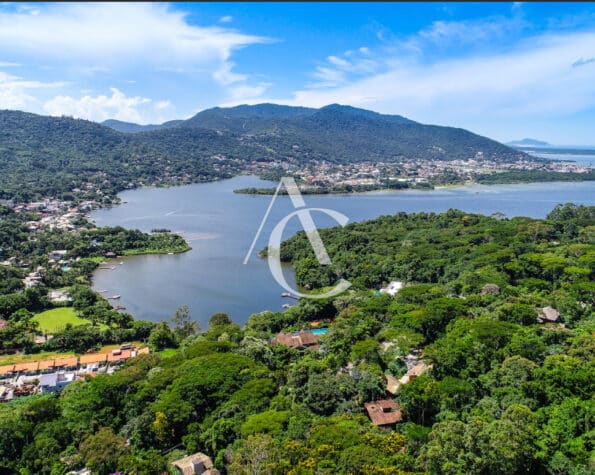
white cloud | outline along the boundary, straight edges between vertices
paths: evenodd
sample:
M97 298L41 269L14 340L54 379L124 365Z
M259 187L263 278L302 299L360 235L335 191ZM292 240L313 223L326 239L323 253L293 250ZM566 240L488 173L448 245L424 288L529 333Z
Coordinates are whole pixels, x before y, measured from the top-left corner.
M38 101L34 95L34 91L45 90L64 86L63 82L50 82L46 83L38 81L34 81L26 80L17 76L0 71L0 109L27 109L35 106Z
M14 62L10 62L0 61L0 67L18 67L22 65L19 63Z
M174 70L227 70L228 77L233 64L228 61L233 51L249 45L268 42L267 38L243 33L220 26L196 26L188 23L185 14L162 4L136 3L132 4L91 3L87 4L62 4L42 9L38 15L32 15L30 9L11 11L0 11L0 53L5 52L36 60L78 68L82 63L84 72L116 70L137 70L143 67Z
M233 21L233 17L228 15L220 18L219 21L221 23L229 23Z
M595 31L537 35L515 43L515 47L496 52L479 50L464 56L429 60L422 55L393 47L370 50L370 73L355 75L350 72L363 58L357 59L350 55L351 68L341 68L336 60L317 68L312 74L319 82L297 90L288 98L260 98L260 102L270 101L291 105L319 107L332 103L348 104L387 113L400 114L422 122L459 126L493 136L515 124L530 124L534 121L548 121L595 108L595 61L591 61L595 47ZM439 37L450 34L460 38L461 29L441 25L432 35L426 32L423 36L433 42ZM415 41L419 46L428 46L416 36ZM501 29L493 27L493 35L500 35ZM489 42L492 37L488 35L484 40ZM473 28L478 37L483 35Z
M246 80L248 76L236 73L232 71L234 64L231 62L226 62L221 65L221 67L213 73L213 78L217 80L221 84L226 86L237 82Z
M313 87L335 87L345 83L346 81L346 76L343 71L333 68L318 66L313 74L312 72L312 76L320 81L311 85Z
M155 104L155 109L158 110L163 110L168 108L172 106L171 101L167 100L163 100L161 101L157 101Z
M56 116L67 115L77 118L83 118L99 122L112 118L124 121L143 123L146 117L155 111L162 111L172 106L168 100L154 102L150 98L138 96L128 96L116 88L110 88L111 96L103 95L92 96L86 95L78 99L70 96L60 95L46 102L42 107L47 114Z
M134 3L126 4L104 3L70 4L31 6L26 5L13 9L0 9L0 57L17 58L32 67L27 72L28 77L37 77L41 70L59 72L75 86L61 91L57 97L35 94L31 88L2 86L2 103L14 108L26 108L39 112L43 110L57 115L66 114L102 121L107 115L124 120L155 121L159 111L167 112L166 120L172 118L174 106L165 107L163 101L150 103L150 107L137 96L129 97L117 90L112 90L111 96L86 94L82 97L78 96L80 90L91 86L97 90L106 90L109 84L140 83L144 91L150 91L152 87L162 87L164 81L172 85L171 73L180 77L173 79L179 91L177 96L192 94L192 85L212 95L211 102L265 90L261 83L257 82L250 76L237 71L232 56L235 51L248 46L273 41L266 37L243 33L222 24L233 20L231 16L222 17L220 25L203 26L191 24L185 13L168 4L154 3ZM0 63L0 66L12 67L12 63Z
M348 61L337 56L328 56L328 58L327 58L330 63L334 65L342 68L351 66L351 65Z

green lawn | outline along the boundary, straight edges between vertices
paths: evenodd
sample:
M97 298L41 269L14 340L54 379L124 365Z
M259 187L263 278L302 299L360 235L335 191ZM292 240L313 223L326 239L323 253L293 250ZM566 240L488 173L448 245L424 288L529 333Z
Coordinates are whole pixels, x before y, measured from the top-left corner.
M59 308L48 310L35 315L32 320L39 323L39 328L42 332L53 333L64 328L64 326L69 323L74 326L91 323L89 320L78 317L72 307L63 307Z

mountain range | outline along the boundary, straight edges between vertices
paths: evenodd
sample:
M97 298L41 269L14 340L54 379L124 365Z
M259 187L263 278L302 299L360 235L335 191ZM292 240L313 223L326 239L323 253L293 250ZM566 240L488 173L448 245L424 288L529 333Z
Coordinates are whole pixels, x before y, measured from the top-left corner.
M90 181L110 193L141 183L203 181L232 176L240 172L247 161L291 161L295 163L306 163L314 160L338 163L426 159L435 160L467 159L479 156L496 161L531 159L525 153L463 129L422 124L398 115L386 115L362 109L334 104L318 109L267 104L207 109L186 120L171 121L158 125L141 125L111 120L103 124L65 117L50 117L9 110L0 111L0 198L27 198L68 191Z

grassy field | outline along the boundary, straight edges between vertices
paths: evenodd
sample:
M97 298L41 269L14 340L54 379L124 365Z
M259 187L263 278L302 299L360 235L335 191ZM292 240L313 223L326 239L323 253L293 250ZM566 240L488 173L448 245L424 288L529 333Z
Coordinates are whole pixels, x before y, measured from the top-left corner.
M45 311L38 314L31 319L39 323L39 328L42 332L51 334L64 328L68 324L75 326L92 323L88 320L78 317L72 307L62 307Z

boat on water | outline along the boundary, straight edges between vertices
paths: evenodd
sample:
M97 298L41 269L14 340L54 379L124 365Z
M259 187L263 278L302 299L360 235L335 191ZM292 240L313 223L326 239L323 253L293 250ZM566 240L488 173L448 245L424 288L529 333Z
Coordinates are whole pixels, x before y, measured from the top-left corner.
M287 292L283 292L282 294L281 292L281 297L288 298L292 298L297 300L299 298Z
M99 293L107 293L107 290L103 289L105 290L98 290Z
M121 260L119 264L122 265L125 263L122 261Z
M121 295L115 295L111 297L108 298L116 300L121 298Z

